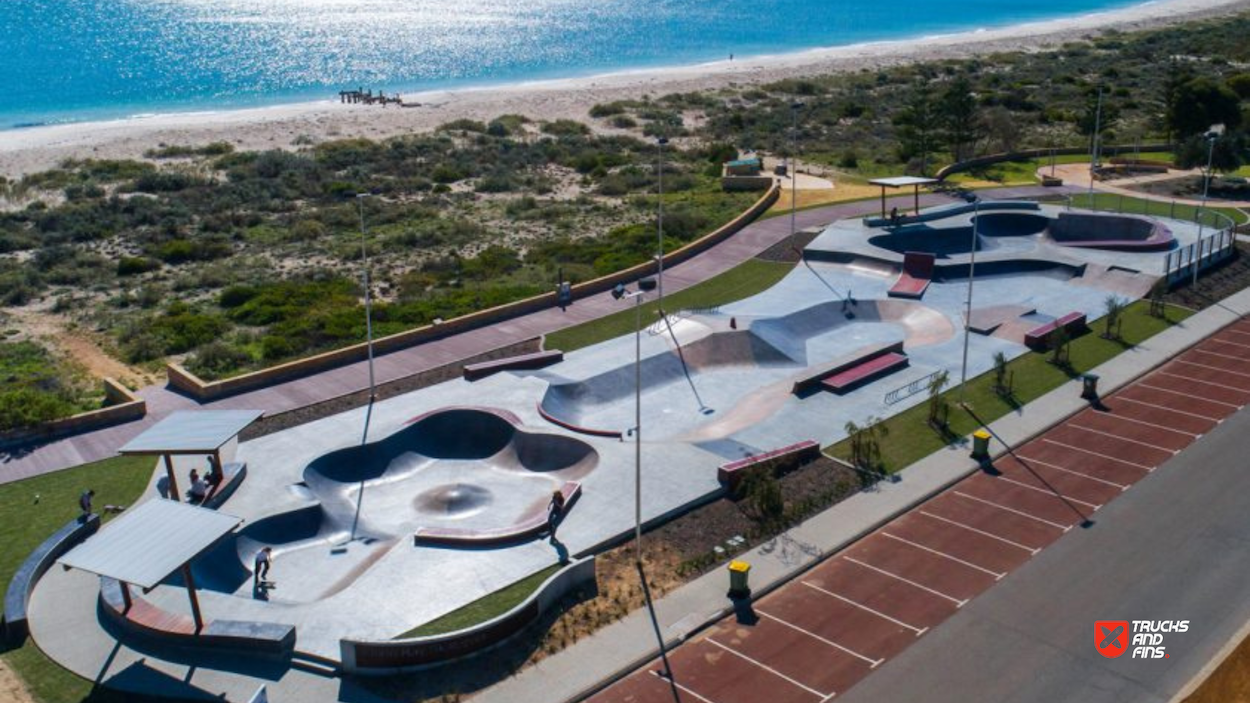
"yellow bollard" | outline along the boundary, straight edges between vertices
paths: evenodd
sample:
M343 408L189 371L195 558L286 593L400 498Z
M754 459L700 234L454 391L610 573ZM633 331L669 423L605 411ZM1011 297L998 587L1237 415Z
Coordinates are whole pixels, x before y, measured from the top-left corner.
M730 563L728 568L730 573L730 585L729 596L732 598L744 598L750 595L749 578L750 564L739 560L735 560Z

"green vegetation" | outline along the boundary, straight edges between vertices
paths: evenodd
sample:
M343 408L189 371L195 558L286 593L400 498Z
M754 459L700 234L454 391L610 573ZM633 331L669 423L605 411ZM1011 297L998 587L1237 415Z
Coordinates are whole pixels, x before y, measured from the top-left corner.
M1105 339L1093 331L1070 341L1067 346L1068 362L1066 366L1051 364L1049 354L1030 352L1007 363L1005 372L1014 375L1013 393L1008 396L996 392L996 372L992 370L968 381L964 398L984 422L992 422L1151 337L1188 317L1193 312L1176 306L1168 307L1164 319L1150 316L1148 302L1138 301L1124 308L1120 315L1120 340ZM966 436L980 427L967 413L957 407L951 412L948 426L939 430L929 424L929 403L922 403L880 422L879 432L885 439L880 440L880 465L885 471L896 472L945 446L954 439ZM850 459L852 455L851 441L846 439L828 448L834 455ZM943 393L943 399L953 403L960 397L956 387Z
M750 297L773 286L792 270L794 265L790 264L751 259L732 269L679 292L665 296L665 308L671 312L687 309L710 308ZM635 331L636 312L631 301L625 301L620 312L546 335L545 348L571 351L605 341ZM658 317L658 306L655 300L641 304L642 325L647 326Z
M15 342L0 342L0 379L4 380L0 388L0 431L7 431L30 426L100 407L102 392L88 380L85 374L34 341Z
M1092 201L1088 194L1083 193L1072 196L1072 206L1080 208L1091 208L1108 211L1120 211L1132 214L1143 214L1195 221L1201 208L1197 206L1141 199L1108 193L1095 193ZM1225 208L1209 207L1204 210L1217 213L1232 220L1236 224L1244 224L1250 220L1246 213L1236 208ZM1208 226L1223 226L1224 222L1205 213L1201 221Z
M562 568L560 565L552 565L493 593L487 595L460 608L405 633L395 639L400 639L429 636L453 632L485 622L504 613L523 602L527 598L544 582Z
M108 505L130 506L141 496L151 477L155 464L151 457L118 457L0 486L0 515L7 516L0 524L0 537L7 546L0 555L0 583L6 587L15 572L31 551L78 514L77 501L81 492L89 488L96 490L94 504L99 508ZM23 646L3 654L4 659L21 677L37 700L52 703L88 700L104 703L139 700L133 697L94 690L92 683L65 670L42 654L32 641L28 640ZM103 519L108 520L112 515L104 514Z

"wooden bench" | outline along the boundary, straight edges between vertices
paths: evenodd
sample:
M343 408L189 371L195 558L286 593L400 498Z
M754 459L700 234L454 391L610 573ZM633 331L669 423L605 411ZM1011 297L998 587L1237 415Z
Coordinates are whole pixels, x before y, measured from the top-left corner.
M7 641L13 644L19 644L28 636L27 610L31 593L39 580L55 562L61 556L96 532L100 525L100 515L92 514L83 519L79 517L71 521L49 537L27 556L8 584L4 604L4 631Z
M809 391L825 388L824 381L829 378L835 376L871 361L879 357L892 353L902 355L904 343L900 340L896 342L874 345L862 348L853 353L836 359L825 365L810 368L794 382L791 393L800 395Z
M449 527L419 527L414 534L414 544L447 544L490 545L511 542L535 537L547 528L547 516L545 512L531 516L510 526L487 530L479 530ZM564 511L566 515L581 494L581 483L573 481L567 481L559 488L565 499Z
M132 593L127 604L122 585L114 579L101 577L100 600L103 612L116 624L131 633L165 644L200 646L233 650L270 659L287 659L293 653L297 632L294 626L274 623L221 620L205 620L202 628L197 632L192 618L188 615L168 612Z
M540 369L561 362L564 356L561 350L549 350L465 365L463 369L464 380L475 381L505 370L529 370Z
M921 298L929 285L933 276L935 257L933 253L917 252L905 252L904 256L903 269L898 279L888 292L888 296L916 299Z
M1070 337L1085 331L1087 327L1085 314L1078 312L1071 312L1057 319L1034 328L1025 333L1024 344L1035 351L1043 351L1049 348L1053 336L1059 328L1063 328Z
M717 477L719 482L725 485L732 491L737 489L738 485L747 471L754 467L775 462L778 466L793 462L797 462L817 458L820 454L820 445L811 439L800 442L759 454L750 456L721 465L718 469Z
M840 395L859 386L908 366L910 361L907 356L895 352L891 352L868 360L862 363L837 373L822 380L820 385Z

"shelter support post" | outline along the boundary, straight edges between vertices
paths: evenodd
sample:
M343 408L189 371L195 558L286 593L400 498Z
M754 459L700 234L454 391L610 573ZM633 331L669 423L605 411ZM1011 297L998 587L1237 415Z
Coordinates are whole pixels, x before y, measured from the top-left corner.
M196 589L195 583L189 563L182 566L182 573L187 590L191 606L193 619L195 623L197 635L203 628L204 624Z
M125 582L120 582L120 586L122 597L126 612L129 612L133 605L132 597L129 584Z
M886 188L883 184L881 187L881 217L884 219L886 216Z
M167 453L162 455L169 483L169 498L176 501L181 501L181 495L178 486L172 459L170 454Z

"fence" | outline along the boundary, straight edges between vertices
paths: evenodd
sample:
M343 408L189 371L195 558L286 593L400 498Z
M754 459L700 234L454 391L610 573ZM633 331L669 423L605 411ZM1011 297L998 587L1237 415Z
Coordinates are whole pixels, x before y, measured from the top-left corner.
M933 378L944 371L939 370L911 382L904 386L895 389L885 394L884 401L886 405L893 405L927 389Z

